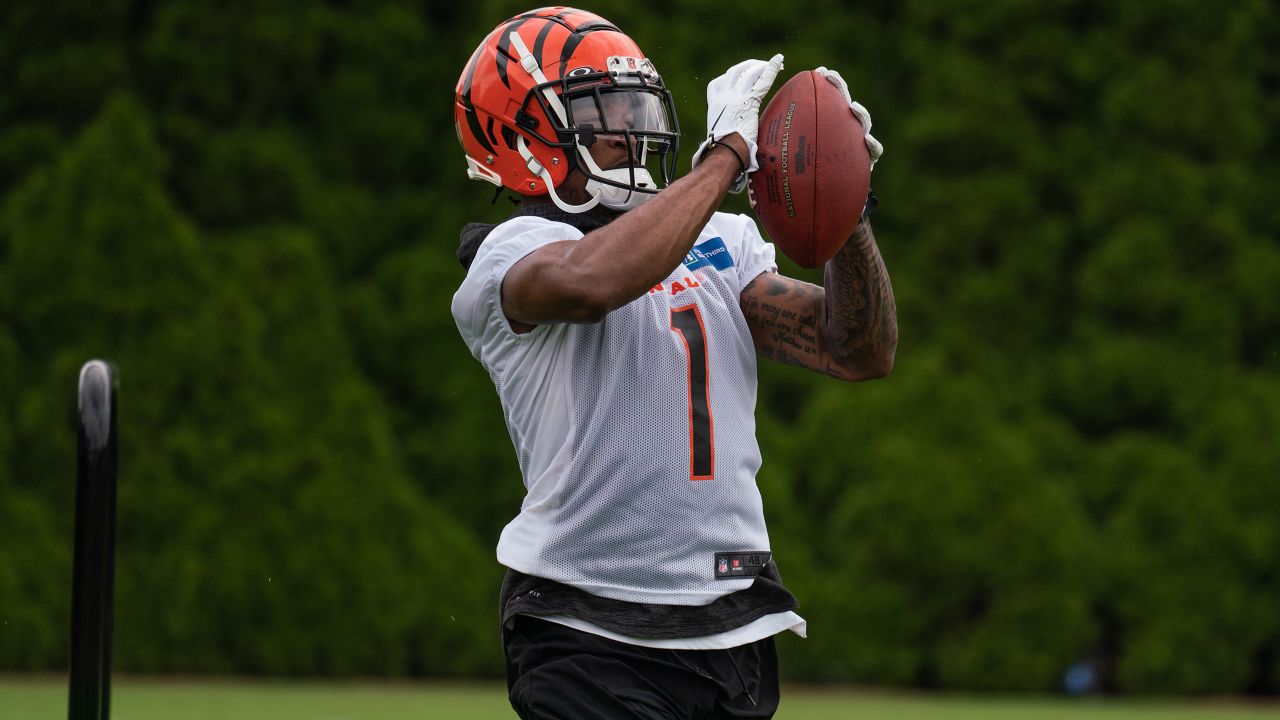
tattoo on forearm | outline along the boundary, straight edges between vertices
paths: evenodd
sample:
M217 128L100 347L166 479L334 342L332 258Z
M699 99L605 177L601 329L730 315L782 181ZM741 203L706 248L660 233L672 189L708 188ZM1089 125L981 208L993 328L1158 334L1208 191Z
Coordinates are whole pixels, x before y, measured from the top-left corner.
M827 265L825 275L826 293L821 331L831 351L841 358L855 362L861 359L872 360L892 356L897 342L896 306L888 272L877 247L870 227L863 222L848 242Z
M819 352L819 341L816 331L817 302L821 297L822 289L810 284L796 281L771 273L764 273L748 284L748 290L762 290L763 292L744 292L742 296L743 311L752 327L759 355L769 359L790 364L805 365L804 359Z
M761 274L744 288L740 301L759 355L767 359L808 368L844 379L878 377L886 362L891 362L897 341L896 311L889 277L869 229L862 227L827 266L825 288L772 273Z

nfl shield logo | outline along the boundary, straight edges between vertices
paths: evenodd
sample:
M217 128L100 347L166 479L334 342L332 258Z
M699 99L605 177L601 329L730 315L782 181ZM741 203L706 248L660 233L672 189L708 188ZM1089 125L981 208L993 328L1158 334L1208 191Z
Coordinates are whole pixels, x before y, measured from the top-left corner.
M728 560L725 558L720 558L718 565L718 573L722 575L728 573L729 569Z

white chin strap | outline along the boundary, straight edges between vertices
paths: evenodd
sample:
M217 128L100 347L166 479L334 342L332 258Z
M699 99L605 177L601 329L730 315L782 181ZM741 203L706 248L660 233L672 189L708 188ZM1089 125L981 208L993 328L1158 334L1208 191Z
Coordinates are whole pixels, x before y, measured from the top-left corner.
M551 199L557 207L568 213L580 213L588 211L601 202L600 194L596 193L589 201L580 205L572 205L560 198L556 191L551 174L532 154L523 135L519 135L517 141L517 148L521 156L525 161L530 171L541 178L546 186Z
M654 195L650 192L642 192L601 183L590 178L586 184L586 190L596 196L601 204L613 210L624 211L633 209L641 205ZM638 167L634 169L635 188L657 189L647 168ZM598 173L604 178L624 183L630 183L632 178L632 168L618 168Z
M631 187L617 187L589 178L585 187L600 203L613 210L626 211L639 206L651 198L658 188L647 168L641 166L617 168L606 170L600 169L588 151L579 144L577 147L579 158L592 174Z
M600 203L611 209L622 211L633 209L647 201L658 189L644 163L647 156L647 145L640 141L640 164L636 166L617 168L606 170L600 168L587 148L575 143L580 163L593 175L622 184L630 187L618 187L600 182L589 178L586 184L586 190L598 198Z

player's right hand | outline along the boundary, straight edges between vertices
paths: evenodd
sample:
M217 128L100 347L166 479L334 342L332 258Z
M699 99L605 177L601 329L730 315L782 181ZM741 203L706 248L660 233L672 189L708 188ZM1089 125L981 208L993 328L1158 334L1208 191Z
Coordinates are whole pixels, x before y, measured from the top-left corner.
M747 60L737 64L710 82L707 89L708 107L708 136L695 152L692 163L694 167L698 165L709 144L735 133L739 133L748 145L748 173L760 169L756 157L759 119L761 104L783 66L783 55L777 53L769 61ZM745 186L745 173L741 181Z
M814 71L828 80L839 90L862 126L864 134L864 140L868 150L872 170L883 152L883 145L871 135L872 121L868 110L860 103L852 99L846 82L836 71L823 67L819 67Z

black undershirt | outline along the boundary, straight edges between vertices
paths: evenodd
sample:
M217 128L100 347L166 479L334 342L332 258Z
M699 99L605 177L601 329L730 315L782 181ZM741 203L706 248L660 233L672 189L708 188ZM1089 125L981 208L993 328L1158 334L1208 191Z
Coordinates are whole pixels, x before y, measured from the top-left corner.
M798 609L798 601L783 585L774 563L769 562L749 588L720 597L708 605L692 606L634 603L600 597L571 586L508 569L499 598L501 624L509 628L514 616L521 614L543 617L551 615L567 615L623 635L647 639L679 639L715 635L742 627L766 615Z

